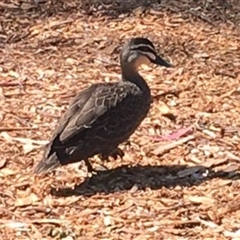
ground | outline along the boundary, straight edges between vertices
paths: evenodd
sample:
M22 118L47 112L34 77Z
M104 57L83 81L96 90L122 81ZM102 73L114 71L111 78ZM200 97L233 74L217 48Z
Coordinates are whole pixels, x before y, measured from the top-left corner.
M0 120L0 154L0 239L92 239L133 239L137 240L164 239L240 239L240 199L239 195L240 179L239 167L240 157L240 85L240 5L238 0L230 1L150 1L95 1L6 1L0 2ZM175 66L171 69L144 67L141 72L151 88L153 99L151 110L148 116L127 143L120 146L125 152L124 159L111 160L103 164L110 170L102 174L91 176L87 174L85 165L81 163L58 168L55 172L40 176L33 175L33 169L42 157L42 147L50 138L59 118L66 108L73 95L95 82L114 81L120 77L120 69L118 59L121 44L128 38L133 36L145 36L152 40L158 52ZM160 137L184 128L189 127L182 136L165 139ZM100 161L96 156L92 161L95 167L99 166Z

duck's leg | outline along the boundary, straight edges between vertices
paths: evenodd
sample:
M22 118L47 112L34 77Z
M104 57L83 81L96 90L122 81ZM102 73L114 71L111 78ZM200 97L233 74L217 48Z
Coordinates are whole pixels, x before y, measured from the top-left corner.
M84 159L84 161L86 165L88 172L90 173L94 172L94 170L88 159Z
M100 173L99 174L106 171L107 170L108 170L105 166L99 165L101 166L96 168L98 169L94 169L90 163L88 159L86 159L85 161L84 159L88 172L89 173L94 174L92 173L96 174Z
M121 149L117 147L118 148L116 148L110 152L106 154L102 154L100 155L100 159L103 161L109 160L109 157L112 157L116 160L118 156L121 158L123 158L124 154L123 150L121 150Z
M123 158L125 154L124 154L123 150L117 147L118 148L114 149L115 150L111 152L109 156L113 157L116 161L117 157L120 157L122 159Z
M116 160L118 156L121 158L123 158L124 154L123 150L119 149L121 148L118 148L118 147L106 154L100 154L99 158L103 161L109 160L109 157L113 157ZM84 159L84 161L86 165L87 169L89 173L100 173L105 171L109 169L106 166L102 165L100 165L100 168L96 169L94 169L88 159Z
M116 160L118 156L123 159L124 153L121 149L117 147L118 148L116 148L108 153L100 154L99 155L99 159L100 157L101 161L108 161L110 156L111 157L112 157ZM100 166L95 170L93 170L94 172L99 173L107 171L108 169L104 164L100 164Z

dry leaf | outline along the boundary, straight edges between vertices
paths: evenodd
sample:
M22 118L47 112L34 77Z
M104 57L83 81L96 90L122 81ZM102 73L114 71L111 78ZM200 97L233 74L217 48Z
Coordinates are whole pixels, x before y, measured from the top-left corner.
M193 58L209 58L209 55L208 54L203 52L204 53L197 53L193 55Z
M79 62L75 59L71 58L67 58L66 61L67 64L72 65L76 64Z
M202 196L187 196L186 198L193 203L208 205L213 205L215 202L215 200L211 198Z
M16 72L12 71L8 71L10 72L8 74L13 77L17 79L21 76Z
M1 170L4 166L5 167L7 160L4 158L0 160L0 168Z
M24 138L12 137L6 132L2 132L1 134L0 132L0 136L7 140L12 140L27 144L27 143L31 143L39 145L45 145L50 141L35 140L27 138Z
M112 225L112 218L109 216L104 216L104 220L103 218L104 222L105 227L106 226L108 226Z
M36 194L32 193L28 196L23 198L17 198L15 202L15 206L17 207L21 207L26 206L33 204L38 201L39 201L39 197Z
M16 230L21 231L25 230L24 231L30 230L28 229L29 225L29 224L22 222L12 221L8 221L5 223L3 223L4 226L15 229Z
M159 107L158 108L161 113L161 114L165 115L170 114L172 113L169 107L163 102L159 102Z
M15 175L16 173L17 172L11 169L5 168L2 169L0 169L0 177L6 177L11 175Z
M228 151L225 152L228 158L232 160L240 161L240 157L239 157Z
M34 5L32 4L23 2L21 5L21 8L26 11L30 10L30 9L34 8Z
M234 232L228 231L227 230L223 232L224 236L228 238L231 238L233 240L238 240L240 237L240 229Z
M216 224L214 222L208 221L203 220L198 217L195 219L198 220L200 223L201 221L201 225L202 223L205 227L206 226L214 229L217 228L223 229Z
M35 140L27 138L22 138L12 137L6 132L2 132L1 134L0 132L0 137L2 137L6 140L11 141L16 141L22 143L23 143L23 150L24 154L30 153L32 151L36 149L42 148L44 144L45 145L50 141L45 141Z

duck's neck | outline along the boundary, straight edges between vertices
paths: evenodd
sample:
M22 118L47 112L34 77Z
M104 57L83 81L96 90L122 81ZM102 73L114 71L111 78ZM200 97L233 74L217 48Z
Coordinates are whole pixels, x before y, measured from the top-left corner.
M138 72L137 70L129 66L125 65L126 66L122 66L122 79L123 81L127 81L131 82L135 84L145 93L149 95L150 95L150 90L146 82L143 78Z

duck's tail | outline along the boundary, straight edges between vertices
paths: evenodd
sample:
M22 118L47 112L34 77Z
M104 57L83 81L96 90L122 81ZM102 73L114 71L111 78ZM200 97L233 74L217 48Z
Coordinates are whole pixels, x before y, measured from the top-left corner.
M56 152L55 152L47 158L43 158L37 165L34 170L35 175L36 174L40 174L47 173L55 169L61 165L56 154Z

